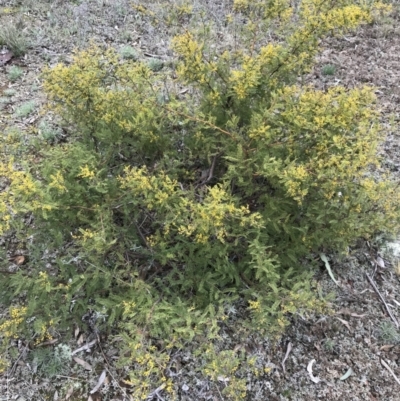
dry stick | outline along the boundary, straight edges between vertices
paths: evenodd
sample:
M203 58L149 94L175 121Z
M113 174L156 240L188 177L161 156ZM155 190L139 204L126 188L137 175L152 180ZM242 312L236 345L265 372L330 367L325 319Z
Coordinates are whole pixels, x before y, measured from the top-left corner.
M200 182L196 187L197 188L204 185L210 181L213 177L213 173L215 168L216 160L218 155L215 155L213 158L211 167L210 168L208 171L208 175L206 179Z
M216 162L217 156L216 154L213 159L212 164L209 171L209 174L205 182L203 183L206 183L210 181L213 177L213 174Z
M162 390L166 387L166 384L164 383L162 384L157 388L148 394L146 398L148 400L154 398L155 394L156 395L158 399L159 395L158 392Z
M133 221L134 224L137 230L141 240L142 240L144 246L151 251L153 251L151 247L149 245L145 237L140 228L136 222L137 221Z
M393 315L389 307L385 301L383 297L380 293L376 285L370 276L366 273L366 276L371 285L375 291L378 295L385 307L390 317L395 324L396 328L399 328L399 325L396 319Z
M17 359L14 363L10 371L7 371L7 377L13 375L17 365L19 361L23 356L24 352L28 349L29 345L29 342L27 342L26 346L24 348L20 353ZM34 335L33 339L35 337Z
M184 113L174 110L166 106L163 106L164 109L168 111L187 118L192 121L204 123L210 127L227 135L233 139L237 142L237 138L235 138L233 134L221 128L206 120L188 115Z
M388 364L387 365L386 361L381 358L380 357L380 361L383 366L389 371L399 385L400 385L400 381L395 374Z

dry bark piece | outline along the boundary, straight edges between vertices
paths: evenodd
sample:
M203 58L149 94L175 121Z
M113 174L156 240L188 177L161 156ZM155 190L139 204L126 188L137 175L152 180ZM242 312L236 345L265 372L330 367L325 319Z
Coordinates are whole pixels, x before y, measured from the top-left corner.
M345 380L349 377L354 373L353 369L350 367L346 373L342 376L341 376L339 380L343 381L344 380Z
M307 367L307 370L309 374L311 381L315 383L319 383L320 381L320 379L319 378L314 376L312 370L312 368L313 364L317 361L314 359L312 359L309 363Z
M13 57L13 53L10 51L6 51L5 53L1 53L0 56L0 66L4 65L9 62L12 58Z
M96 345L97 339L94 339L96 340L93 340L89 343L88 343L81 347L73 351L72 351L71 355L75 355L77 353L85 350L89 350L95 343Z
M95 392L97 393L94 393L90 395L89 394L88 401L101 401L102 399L101 394L99 392Z

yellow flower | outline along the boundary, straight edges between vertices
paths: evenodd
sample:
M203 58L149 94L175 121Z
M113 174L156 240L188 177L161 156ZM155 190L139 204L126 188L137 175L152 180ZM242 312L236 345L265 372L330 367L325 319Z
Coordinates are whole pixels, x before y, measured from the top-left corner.
M83 166L85 167L80 167L81 172L78 175L78 177L84 178L88 178L90 179L94 177L95 175L95 173L89 169L88 165Z
M50 175L51 181L49 184L50 189L51 188L54 188L60 191L60 192L64 192L68 190L67 189L64 184L64 179L61 173L59 171L54 175Z

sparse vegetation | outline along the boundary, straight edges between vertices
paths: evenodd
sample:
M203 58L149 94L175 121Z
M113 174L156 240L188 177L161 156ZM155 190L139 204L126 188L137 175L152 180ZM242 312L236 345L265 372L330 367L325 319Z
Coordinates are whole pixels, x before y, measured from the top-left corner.
M330 352L332 352L334 349L335 345L336 345L334 340L328 338L328 339L325 340L324 345L325 349Z

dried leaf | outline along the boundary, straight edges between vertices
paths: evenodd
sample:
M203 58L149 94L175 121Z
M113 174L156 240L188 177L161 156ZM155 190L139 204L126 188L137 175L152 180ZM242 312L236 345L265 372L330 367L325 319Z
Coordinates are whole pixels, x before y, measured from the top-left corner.
M98 382L94 388L90 391L90 394L93 394L99 390L104 382L106 377L106 370L103 370L103 371L100 376Z
M321 259L325 264L325 266L327 270L329 275L334 283L338 286L340 286L337 280L335 279L333 274L328 260L325 254L321 253L320 255Z
M77 339L80 332L80 330L79 326L76 326L74 333L75 339Z
M287 348L285 356L281 364L283 369L283 372L285 372L285 363L292 349L292 344L290 341L287 346Z
M315 377L313 376L312 367L315 362L316 362L315 359L312 359L309 363L307 367L307 370L309 374L311 380L315 383L319 383L320 381L321 380L317 377Z
M49 340L42 343L37 344L36 347L40 347L56 344L58 341L58 339L51 339L53 340Z
M376 259L376 263L379 267L384 268L385 268L385 264L383 259L379 256Z
M368 316L368 314L361 314L361 315L354 313L350 310L346 308L342 308L344 309L340 309L336 314L340 314L347 315L352 317L361 318Z
M73 357L74 361L78 364L80 365L85 369L90 371L92 370L92 366L90 364L83 360L77 357Z
M71 355L74 355L79 352L90 349L95 343L96 345L97 339L95 339L81 347L73 351L72 351Z
M395 271L396 275L400 276L400 259L398 262L397 260L395 267Z
M360 315L355 313L351 313L350 316L358 318L363 318L367 316L369 315L365 313L366 314L362 314Z
M340 376L340 380L343 380L341 381L345 380L353 374L355 372L351 369L353 368L349 368L347 372L341 377Z
M385 351L385 352L390 350L395 346L391 344L387 344L389 345L384 345L381 347L380 348L381 351Z
M91 400L92 401L101 401L102 399L101 393L99 392L95 392L97 393L92 394L89 396Z
M349 324L350 323L345 320L337 317L335 318L338 320L347 327L350 332L351 332L351 328Z
M74 388L72 385L71 388L70 386L65 396L65 401L69 401L68 400L71 396L73 394Z
M81 333L78 338L77 340L77 344L80 345L82 345L84 342L84 338L85 338L83 333Z
M25 256L21 255L16 255L12 257L9 260L15 264L19 266L24 264L26 260Z

